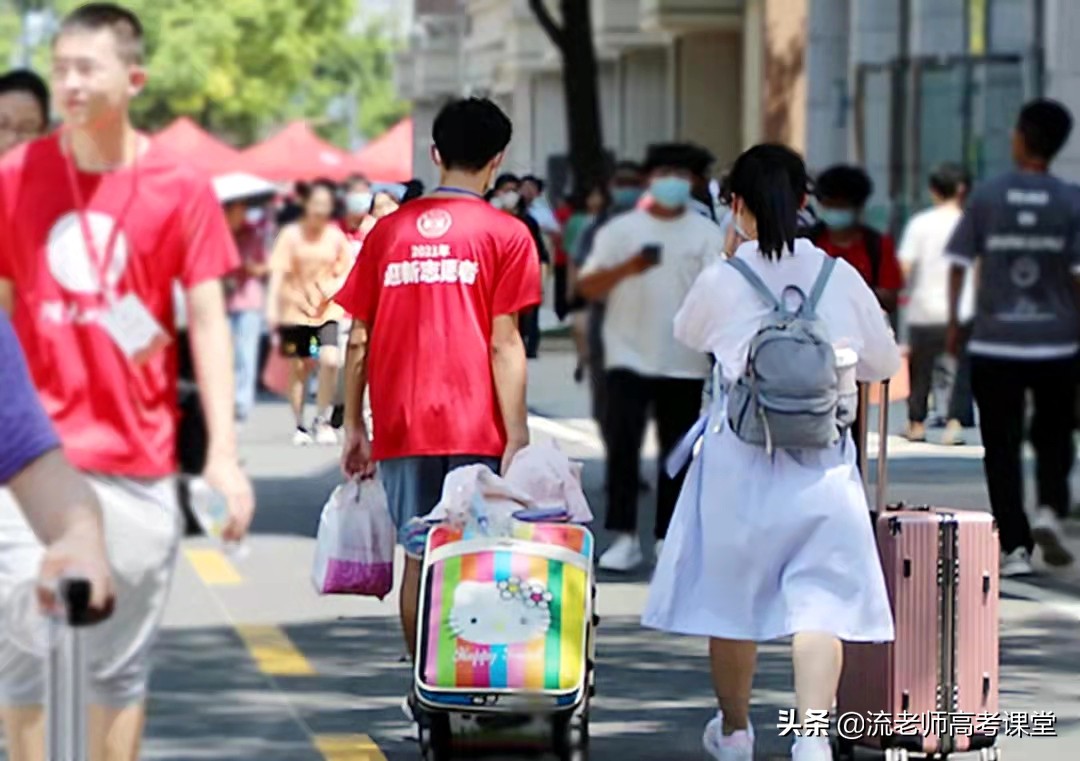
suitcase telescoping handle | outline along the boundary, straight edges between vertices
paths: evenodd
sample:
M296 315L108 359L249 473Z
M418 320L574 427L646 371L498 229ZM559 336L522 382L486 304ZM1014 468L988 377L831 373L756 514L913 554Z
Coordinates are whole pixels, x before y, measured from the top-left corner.
M871 512L876 515L885 510L888 481L887 452L889 417L889 380L881 382L878 416L878 429L879 435L876 480L875 485L875 496ZM868 492L870 487L869 470L868 437L870 402L870 383L860 383L858 403L860 411L858 417L859 425L857 434L860 445L858 449L859 458L858 467L864 481L864 485Z
M82 629L103 620L111 611L96 613L90 609L91 585L86 579L62 579L58 589L63 615L52 620L48 665L46 723L46 758L50 761L87 761L86 686L86 664L83 651Z

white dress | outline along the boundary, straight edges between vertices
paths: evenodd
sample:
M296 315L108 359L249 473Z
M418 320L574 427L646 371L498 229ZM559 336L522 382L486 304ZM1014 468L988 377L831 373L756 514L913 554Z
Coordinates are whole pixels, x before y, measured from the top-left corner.
M683 634L764 642L804 631L829 632L846 641L891 641L895 635L889 602L850 435L832 450L769 456L764 449L741 443L726 423L725 394L718 390L710 409L671 458L676 468L700 437L700 447L687 476L651 587L642 623L647 627ZM718 262L700 276L675 320L675 337L684 344L716 356L722 384L731 384L744 370L747 347L770 308L733 267ZM859 354L857 376L860 381L879 381L892 376L900 366L900 354L878 302L855 269L839 260L817 308L833 342L847 344ZM773 263L759 254L756 242L745 243L736 251L777 295L789 284L809 293L826 254L800 238L795 253Z

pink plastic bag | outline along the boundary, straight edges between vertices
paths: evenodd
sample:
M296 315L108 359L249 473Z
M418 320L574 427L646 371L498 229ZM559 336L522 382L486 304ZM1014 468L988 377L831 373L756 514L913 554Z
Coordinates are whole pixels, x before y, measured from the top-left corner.
M393 585L396 530L389 513L386 494L380 482L373 480L351 481L335 489L324 507L319 524L312 578L316 591L320 594L345 594L375 597L381 600L391 591Z
M273 393L283 396L287 395L290 378L290 361L280 353L275 345L270 352L264 370L262 380L264 386Z

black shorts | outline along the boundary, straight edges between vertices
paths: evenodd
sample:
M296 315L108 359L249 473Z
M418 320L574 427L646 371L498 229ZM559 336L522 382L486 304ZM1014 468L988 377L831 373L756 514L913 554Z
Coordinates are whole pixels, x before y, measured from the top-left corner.
M317 350L323 346L330 346L337 347L339 338L339 327L337 322L328 322L320 326L292 325L283 325L278 328L278 334L280 341L280 351L283 356L302 359L313 358L317 355Z

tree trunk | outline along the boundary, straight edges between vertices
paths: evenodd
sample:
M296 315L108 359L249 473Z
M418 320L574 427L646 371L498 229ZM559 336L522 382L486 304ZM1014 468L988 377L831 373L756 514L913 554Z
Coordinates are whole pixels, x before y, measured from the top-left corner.
M575 191L581 193L604 178L607 162L603 144L599 97L598 67L593 38L590 1L584 0L560 0L562 26L555 23L542 0L529 0L531 9L555 46L560 50L563 63L563 77L569 147L569 158Z

